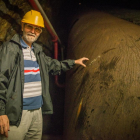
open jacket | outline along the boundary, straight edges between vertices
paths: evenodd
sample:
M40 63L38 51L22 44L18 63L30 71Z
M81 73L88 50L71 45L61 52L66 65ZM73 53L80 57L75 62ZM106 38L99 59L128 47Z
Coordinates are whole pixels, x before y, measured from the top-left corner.
M9 119L10 123L10 125L14 125L18 126L20 124L21 116L22 116L23 100L24 79L24 62L23 58L22 47L20 44L20 37L17 33L11 40L7 42L2 45L2 50L0 53L0 115L7 115ZM43 51L41 46L35 43L33 43L34 49L33 48L38 63L40 68L41 81L42 85L42 91L43 103L42 110L43 114L52 114L53 112L53 108L51 99L49 91L49 73L54 74L52 75L60 74L62 69L62 71L66 71L72 68L75 64L74 60L69 60L59 61L55 59L53 59L45 55Z

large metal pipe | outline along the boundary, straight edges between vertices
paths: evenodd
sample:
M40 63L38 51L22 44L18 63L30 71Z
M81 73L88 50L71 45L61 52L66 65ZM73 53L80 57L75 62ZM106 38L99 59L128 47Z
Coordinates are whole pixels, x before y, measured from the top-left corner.
M84 68L77 66L69 72L67 74L66 96L65 103L65 115L64 136L64 140L140 140L140 26L131 23L102 12L96 11L85 12L83 15L78 15L75 24L74 24L69 36L68 58L74 58L76 59L86 55L90 60L86 63L88 67Z

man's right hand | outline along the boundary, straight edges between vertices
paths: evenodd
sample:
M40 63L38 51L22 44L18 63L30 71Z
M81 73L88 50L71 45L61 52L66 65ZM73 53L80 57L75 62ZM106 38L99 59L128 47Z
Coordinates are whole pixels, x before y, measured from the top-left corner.
M8 115L1 115L0 118L0 134L5 135L7 137L8 137L9 125L9 120L7 116Z

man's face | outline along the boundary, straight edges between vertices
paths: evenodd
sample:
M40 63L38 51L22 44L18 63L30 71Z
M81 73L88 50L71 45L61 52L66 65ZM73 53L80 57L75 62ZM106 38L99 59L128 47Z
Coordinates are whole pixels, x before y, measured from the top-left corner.
M26 43L31 44L37 40L40 35L42 31L41 27L30 24L24 23L22 23L23 38L24 39Z

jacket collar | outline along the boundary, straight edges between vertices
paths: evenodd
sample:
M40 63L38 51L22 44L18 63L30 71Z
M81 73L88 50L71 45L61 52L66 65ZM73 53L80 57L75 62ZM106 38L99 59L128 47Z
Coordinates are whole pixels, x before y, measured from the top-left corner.
M21 48L20 39L20 35L19 34L15 34L11 39L10 41L14 42L20 46ZM34 42L33 45L36 53L40 53L38 52L42 51L42 47L38 44Z
M15 34L11 39L10 41L12 41L18 44L18 45L22 45L20 43L20 35L19 34Z

